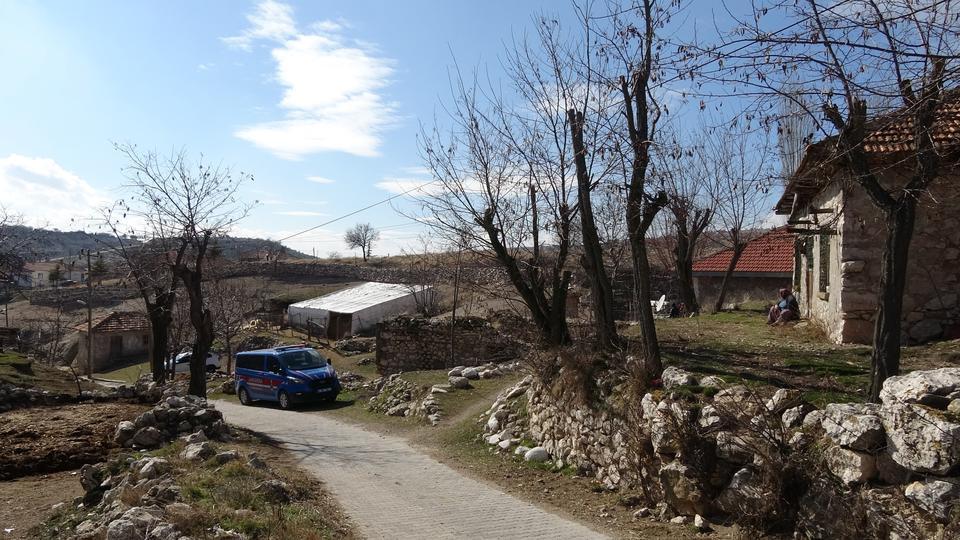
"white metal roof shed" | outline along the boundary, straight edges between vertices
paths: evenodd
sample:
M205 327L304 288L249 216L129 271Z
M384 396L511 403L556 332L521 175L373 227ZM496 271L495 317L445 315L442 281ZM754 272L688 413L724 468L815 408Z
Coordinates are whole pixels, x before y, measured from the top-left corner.
M369 282L324 296L289 305L287 313L289 323L295 326L304 327L310 322L327 328L329 337L337 339L346 334L348 327L353 334L370 327L384 319L416 308L415 291L420 292L423 288L400 284Z

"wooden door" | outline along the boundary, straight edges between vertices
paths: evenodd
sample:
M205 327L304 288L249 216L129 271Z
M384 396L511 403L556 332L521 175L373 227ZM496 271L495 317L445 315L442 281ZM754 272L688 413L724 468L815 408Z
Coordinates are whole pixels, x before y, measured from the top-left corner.
M123 337L120 335L110 336L109 349L109 358L114 359L121 357L123 354Z

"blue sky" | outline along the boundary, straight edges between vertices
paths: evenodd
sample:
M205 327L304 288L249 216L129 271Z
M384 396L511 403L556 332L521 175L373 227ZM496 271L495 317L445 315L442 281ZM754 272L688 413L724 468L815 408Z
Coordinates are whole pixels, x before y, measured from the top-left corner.
M67 229L88 228L94 207L124 197L121 156L111 147L114 140L162 151L183 148L254 174L256 181L244 187L243 198L261 202L235 232L240 235L279 238L388 197L426 180L415 144L420 122L431 124L440 100L448 95L448 71L453 53L462 67L487 63L495 76L503 42L528 27L532 15L541 11L569 12L568 3L555 1L510 1L456 2L440 1L258 2L218 1L111 2L39 1L0 2L0 71L6 75L0 89L0 191L4 205L36 224ZM378 254L396 253L416 240L420 227L385 205L286 242L307 253L346 252L341 232L357 221L369 221L384 231Z

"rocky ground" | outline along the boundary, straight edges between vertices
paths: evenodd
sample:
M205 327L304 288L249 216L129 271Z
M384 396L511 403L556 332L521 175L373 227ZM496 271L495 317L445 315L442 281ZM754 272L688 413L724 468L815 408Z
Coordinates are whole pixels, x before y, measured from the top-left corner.
M114 447L113 440L114 431L118 422L135 416L147 409L144 405L129 403L89 403L50 407L42 407L14 410L0 414L0 480L4 481L28 475L73 469L87 463L93 463L105 459Z

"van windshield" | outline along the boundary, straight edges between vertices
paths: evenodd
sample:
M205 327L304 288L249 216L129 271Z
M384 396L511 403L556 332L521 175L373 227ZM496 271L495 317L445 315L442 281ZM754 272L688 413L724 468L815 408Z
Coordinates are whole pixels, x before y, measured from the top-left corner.
M313 349L305 349L301 350L282 353L281 358L288 369L297 370L311 369L323 367L327 365L327 360Z

